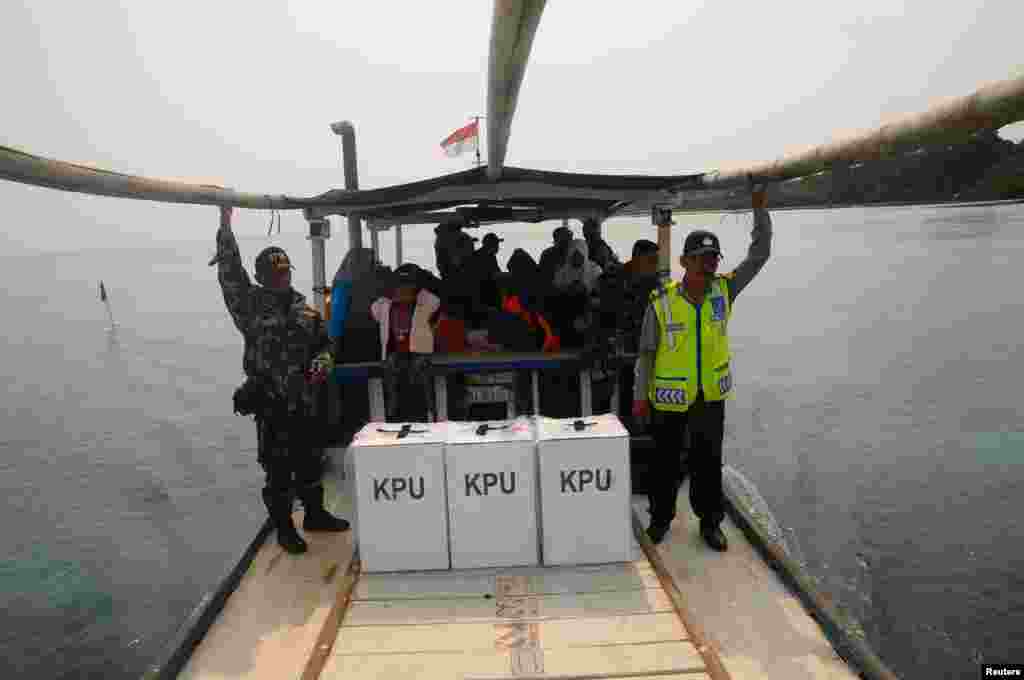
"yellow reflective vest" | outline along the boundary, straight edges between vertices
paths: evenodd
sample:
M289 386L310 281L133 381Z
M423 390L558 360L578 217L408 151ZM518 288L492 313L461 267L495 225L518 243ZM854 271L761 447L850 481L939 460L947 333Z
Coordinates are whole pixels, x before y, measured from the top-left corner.
M712 282L699 309L683 297L682 283L672 282L652 293L651 298L657 317L661 334L648 390L648 397L654 408L662 411L685 412L696 399L698 392L702 390L705 401L720 401L732 397L731 355L728 338L728 322L731 315L731 305L726 276L717 275Z

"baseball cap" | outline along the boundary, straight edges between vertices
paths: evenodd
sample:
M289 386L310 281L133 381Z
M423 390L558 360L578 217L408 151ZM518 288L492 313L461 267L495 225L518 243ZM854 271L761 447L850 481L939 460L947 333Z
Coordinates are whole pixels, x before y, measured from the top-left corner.
M561 237L572 239L572 230L565 226L559 226L552 232L552 236L553 240L557 241Z
M279 271L294 270L288 257L284 250L276 246L271 246L266 248L257 255L255 262L255 271L257 282L265 285L273 271Z
M500 243L505 240L492 233L489 233L484 236L482 241L483 245L494 244Z
M415 264L407 263L398 267L393 274L393 279L395 287L406 286L414 286L418 285L419 277L419 269Z
M711 253L721 254L720 246L718 237L714 234L708 231L702 230L695 230L688 235L685 240L683 250L683 255L688 256Z

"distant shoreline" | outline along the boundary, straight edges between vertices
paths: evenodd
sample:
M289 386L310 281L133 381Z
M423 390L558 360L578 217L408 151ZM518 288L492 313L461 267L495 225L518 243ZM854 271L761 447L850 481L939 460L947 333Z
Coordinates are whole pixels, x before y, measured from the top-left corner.
M797 205L769 207L770 211L815 210L822 210L852 208L860 208L919 207L940 207L944 208L965 207L981 207L999 205L1008 205L1024 203L1024 198L980 201L965 201L923 202L914 201L894 202L835 204L827 205L809 205L803 206ZM688 215L734 213L749 212L750 208L691 209L680 208L673 210L673 214ZM638 211L634 213L624 212L618 216L643 216L648 213Z

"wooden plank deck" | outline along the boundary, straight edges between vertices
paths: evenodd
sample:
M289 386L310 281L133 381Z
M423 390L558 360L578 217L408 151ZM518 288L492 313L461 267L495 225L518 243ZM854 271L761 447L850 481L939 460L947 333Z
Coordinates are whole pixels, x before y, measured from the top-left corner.
M663 543L655 548L668 569L692 616L700 626L733 680L776 678L792 680L855 680L858 676L836 653L819 626L760 556L739 529L727 518L722 527L730 544L727 553L718 553L705 546L699 535L698 523L689 507L688 486L684 485L678 496L677 517ZM646 497L634 496L634 512L646 523L648 518Z
M775 678L788 680L853 679L857 676L838 658L819 628L731 522L724 526L731 548L723 555L706 548L700 539L683 490L680 494L679 516L651 564L636 544L633 562L579 567L537 567L359 575L354 584L352 533L307 535L311 553L296 557L283 553L271 535L181 675L185 678L379 678L466 680L494 678L684 678L688 680ZM350 518L350 502L335 479L329 485L330 508ZM634 512L646 521L646 498L634 497ZM673 597L683 604L684 617L677 613Z
M256 556L235 592L228 599L219 617L194 652L178 678L212 680L232 679L295 678L300 677L336 601L336 597L349 569L353 553L352 531L334 534L302 532L309 546L308 554L297 556L289 555L278 546L275 534L271 534ZM341 495L331 494L328 507L342 516L351 517L348 500ZM297 525L301 527L301 511L293 514Z

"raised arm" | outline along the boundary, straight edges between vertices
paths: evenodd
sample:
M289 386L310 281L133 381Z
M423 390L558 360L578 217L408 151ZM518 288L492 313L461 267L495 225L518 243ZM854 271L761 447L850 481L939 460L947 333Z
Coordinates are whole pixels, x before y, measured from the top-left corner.
M243 335L247 334L251 321L248 305L251 283L248 274L243 267L237 242L231 227L232 208L221 206L220 211L220 227L216 235L217 251L218 278L226 306L236 326Z
M747 257L736 267L728 281L730 300L734 300L759 272L770 257L770 250L772 234L772 226L771 217L766 207L766 192L762 187L752 192L752 202L754 225L751 234L752 241L749 247Z

